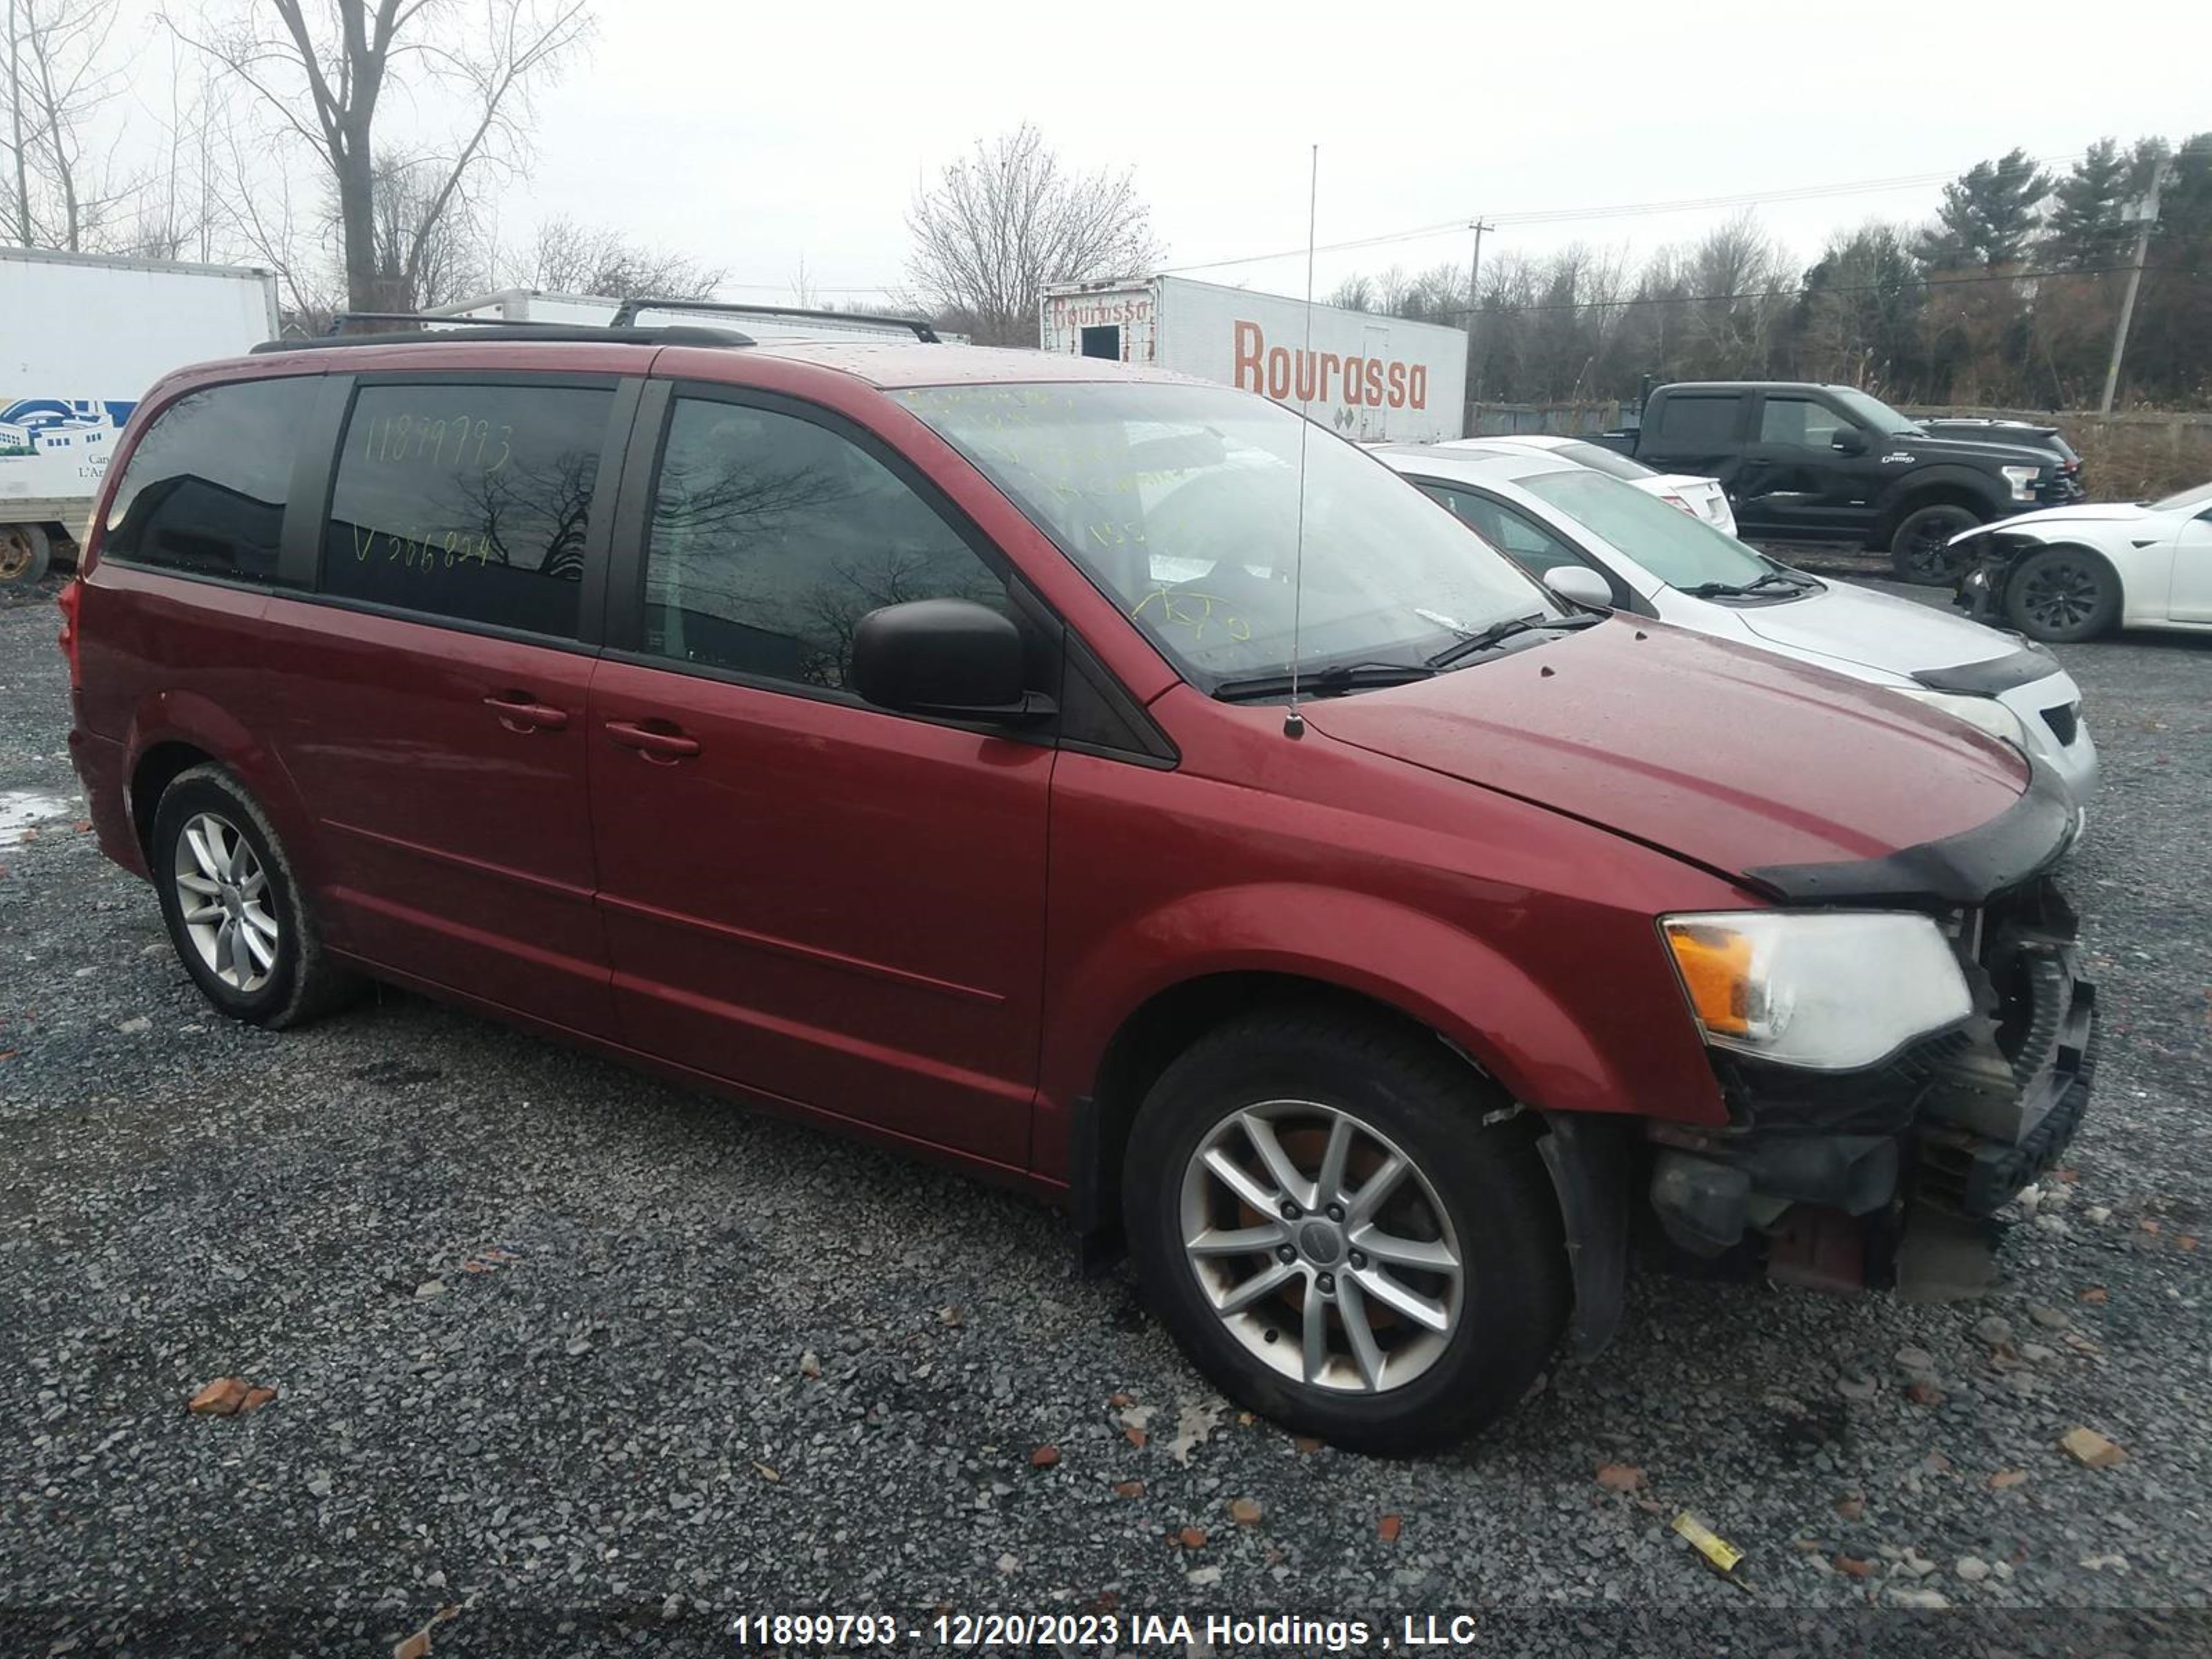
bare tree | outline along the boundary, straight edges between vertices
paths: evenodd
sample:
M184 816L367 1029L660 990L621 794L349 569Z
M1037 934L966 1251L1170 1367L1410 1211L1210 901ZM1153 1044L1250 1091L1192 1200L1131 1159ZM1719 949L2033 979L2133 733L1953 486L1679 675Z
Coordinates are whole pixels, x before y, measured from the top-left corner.
M321 225L317 204L300 205L290 174L282 168L269 169L236 121L225 117L216 129L219 158L211 167L209 183L209 206L231 251L276 272L288 333L319 333L334 312L344 307L343 295L332 290L317 235Z
M1051 283L1136 274L1159 262L1162 252L1152 232L1148 209L1136 192L1133 172L1067 173L1036 128L1024 123L1012 133L975 143L973 154L945 166L935 185L919 192L907 218L915 245L907 267L921 303L986 343L1036 343L1043 289Z
M86 155L83 133L122 87L124 66L108 49L118 9L111 0L6 0L7 79L0 87L9 106L7 132L11 157L13 240L76 251L91 246L121 192L112 191L103 160Z
M412 312L461 299L491 285L489 238L479 217L475 194L464 187L440 206L432 199L444 182L445 167L438 158L386 151L376 158L373 198L376 273L380 289L392 308Z
M586 227L563 215L542 222L512 275L519 286L550 292L628 298L646 296L690 300L710 299L726 274L722 268L706 266L690 256L633 242L611 228Z
M1369 276L1356 274L1343 280L1328 297L1328 303L1336 307L1359 312L1374 311L1376 303L1375 284Z
M267 0L279 27L264 26L257 10L234 11L198 45L259 94L283 126L312 148L328 171L336 205L347 303L356 309L400 308L422 283L425 263L436 255L440 229L477 172L518 167L527 148L521 121L532 83L554 71L589 33L588 0L485 0L474 31L433 29L437 20L460 9L447 0ZM412 149L386 177L408 179L406 222L387 215L386 257L380 257L376 119L385 93L399 88L402 64L414 67L468 111L444 147Z

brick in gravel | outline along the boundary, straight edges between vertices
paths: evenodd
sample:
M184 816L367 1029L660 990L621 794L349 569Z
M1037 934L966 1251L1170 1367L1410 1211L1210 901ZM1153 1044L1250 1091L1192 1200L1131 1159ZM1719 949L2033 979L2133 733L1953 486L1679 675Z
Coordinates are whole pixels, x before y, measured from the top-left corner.
M240 1408L249 1392L249 1385L240 1378L223 1376L211 1381L195 1394L188 1403L187 1409L191 1414L207 1416L230 1416Z
M2127 1455L2124 1449L2097 1431L2086 1427L2075 1427L2066 1433L2060 1440L2061 1448L2085 1467L2100 1469L2108 1468L2124 1462Z

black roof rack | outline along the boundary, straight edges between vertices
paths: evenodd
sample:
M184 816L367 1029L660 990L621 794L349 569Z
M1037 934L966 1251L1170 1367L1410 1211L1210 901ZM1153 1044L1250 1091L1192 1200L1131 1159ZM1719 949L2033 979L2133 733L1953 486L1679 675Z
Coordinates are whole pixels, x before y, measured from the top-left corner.
M605 326L556 322L514 322L501 319L402 313L341 313L333 317L331 331L320 336L267 341L250 348L253 356L295 350L481 341L544 342L550 340L631 344L742 347L754 344L752 338L734 331L699 326ZM417 326L379 333L342 335L337 331L343 325L358 322L408 323ZM444 331L421 326L434 323L471 325L462 331Z
M667 311L713 314L717 313L846 324L864 324L910 330L922 343L941 343L934 328L924 319L886 314L688 299L666 299L640 296L623 301L611 320L612 327L632 325L640 311Z

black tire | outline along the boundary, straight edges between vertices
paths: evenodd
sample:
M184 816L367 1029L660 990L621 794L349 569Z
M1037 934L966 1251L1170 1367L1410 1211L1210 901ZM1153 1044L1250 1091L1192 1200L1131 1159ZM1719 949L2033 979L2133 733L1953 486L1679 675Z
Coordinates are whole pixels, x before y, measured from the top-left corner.
M42 580L50 568L52 554L51 540L42 526L33 524L0 524L0 588L27 588Z
M154 817L149 865L173 948L197 985L220 1012L243 1022L277 1030L295 1026L341 1006L361 988L358 978L328 958L285 851L260 807L229 773L207 763L184 770L164 790ZM242 915L250 905L275 927L271 958L265 964L250 954L233 963L230 945L216 947L237 979L229 981L203 951L183 905L188 895L179 872L180 855L193 866L188 873L223 890L204 896L209 910L223 913L231 939L249 932ZM211 879L187 840L187 829L200 830L210 817L219 821L242 841L264 881L242 903L240 885Z
M1984 521L1982 514L1968 506L1955 502L1938 502L1909 512L1896 526L1888 545L1894 571L1899 579L1920 585L1943 586L1954 583L1962 573L1966 561L1963 553L1947 545L1951 538Z
M2084 641L2111 630L2119 617L2123 598L2119 576L2102 556L2083 547L2059 546L2041 549L2021 560L2006 582L2004 610L2012 625L2033 640L2064 643Z
M1151 1091L1133 1125L1122 1179L1125 1221L1133 1258L1151 1305L1200 1370L1226 1395L1287 1428L1352 1449L1395 1454L1450 1443L1492 1422L1523 1398L1562 1334L1571 1296L1557 1201L1525 1124L1506 1121L1485 1127L1484 1115L1506 1103L1435 1037L1379 1018L1316 1006L1246 1017L1207 1034L1172 1063ZM1317 1385L1279 1368L1303 1364L1305 1298L1316 1285L1331 1291L1321 1328L1352 1352L1345 1310L1353 1295L1316 1271L1303 1251L1304 1224L1285 1223L1285 1237L1221 1271L1271 1276L1282 1249L1297 1249L1299 1280L1233 1322L1221 1314L1185 1249L1186 1178L1211 1192L1205 1174L1186 1175L1215 1134L1240 1133L1239 1112L1267 1103L1304 1103L1353 1117L1411 1159L1422 1208L1432 1194L1450 1224L1414 1237L1456 1239L1461 1263L1456 1322L1447 1334L1427 1335L1364 1291L1355 1299L1395 1343L1366 1392ZM1330 1247L1344 1280L1373 1281L1350 1270L1378 1266L1349 1250L1356 1229ZM1386 1380L1401 1358L1425 1364L1397 1386ZM1420 1272L1383 1268L1418 1285ZM1288 1341L1274 1346L1278 1316Z

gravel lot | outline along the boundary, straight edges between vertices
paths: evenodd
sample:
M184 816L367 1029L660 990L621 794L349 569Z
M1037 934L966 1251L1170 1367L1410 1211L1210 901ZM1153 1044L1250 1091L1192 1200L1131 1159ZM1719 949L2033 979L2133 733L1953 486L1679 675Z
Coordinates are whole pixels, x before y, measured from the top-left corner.
M1638 1275L1623 1335L1596 1363L1563 1368L1500 1430L1447 1456L1383 1462L1310 1447L1224 1406L1139 1312L1125 1274L1083 1279L1057 1218L1030 1202L684 1093L402 994L279 1037L214 1019L170 955L149 891L104 861L79 828L54 611L44 603L0 609L0 1650L168 1651L195 1622L254 1650L383 1652L434 1618L436 1652L731 1650L716 1619L738 1611L883 1610L918 1626L933 1609L1297 1611L1361 1617L1481 1610L1486 1633L1535 1647L1722 1625L1814 1651L1904 1629L1914 1603L1972 1610L1947 1637L2063 1644L2105 1627L2057 1609L2110 1609L2126 1650L2200 1651L2212 1565L2212 1369L2206 1361L2212 1072L2212 641L2144 637L2066 650L2106 758L2106 797L2072 868L2107 1021L2099 1094L2070 1164L2008 1232L2002 1291L1976 1305L1922 1309ZM1667 1529L1685 1507L1746 1551L1739 1587L1723 1583ZM250 1416L191 1417L185 1401L223 1375L279 1390ZM2126 1448L2117 1468L2081 1468L2057 1447L2078 1425ZM1600 1485L1605 1464L1641 1470L1639 1491Z

